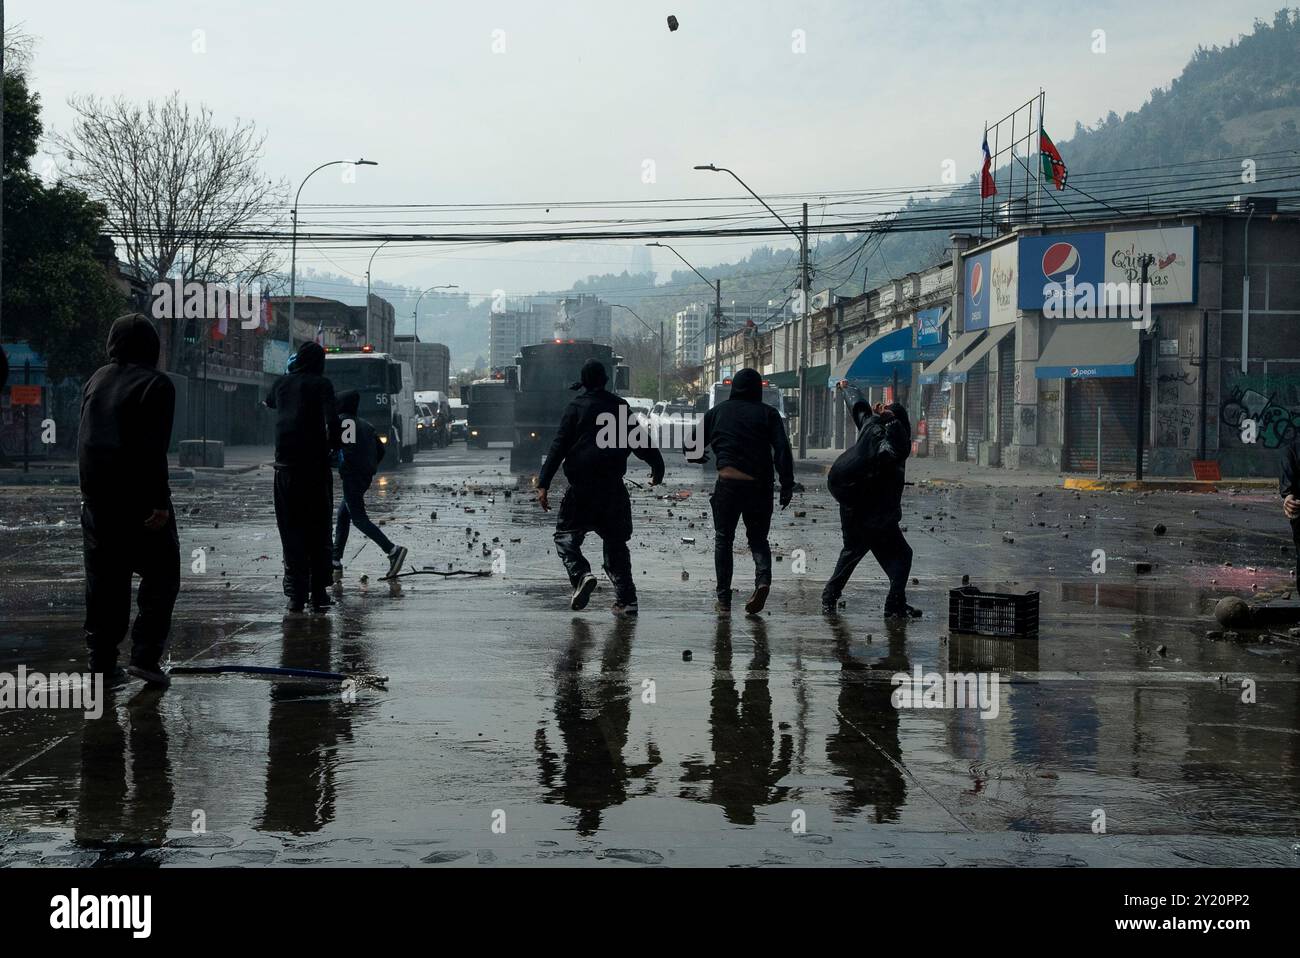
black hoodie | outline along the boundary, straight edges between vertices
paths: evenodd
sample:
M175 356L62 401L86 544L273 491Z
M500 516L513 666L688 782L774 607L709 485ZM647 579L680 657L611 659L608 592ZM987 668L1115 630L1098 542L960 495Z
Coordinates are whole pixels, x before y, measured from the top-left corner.
M654 482L662 481L665 467L660 451L649 444L650 436L637 422L623 398L606 391L607 372L599 360L591 359L583 365L580 382L574 386L583 390L566 409L537 481L538 488L547 489L562 462L565 474L571 485L589 486L621 482L629 455L634 454L650 465ZM603 431L613 442L597 442ZM627 428L625 436L619 426Z
M275 467L317 467L328 468L332 453L341 447L341 433L333 384L324 376L325 356L323 348L315 342L307 342L300 347L294 359L291 372L278 378L271 387L264 404L277 411L275 453Z
M855 444L838 457L828 473L828 486L836 501L853 509L868 525L885 526L901 520L901 499L905 484L905 462L910 453L911 433L909 416L901 404L893 403L885 407L887 415L876 414L856 389L845 393L845 400L849 403L858 434Z
M337 401L343 438L347 438L350 427L352 442L341 442L340 463L340 476L354 476L370 480L376 473L385 453L385 447L373 425L358 415L360 394L357 390L350 390L338 395Z
M171 510L167 460L176 402L175 388L168 377L156 369L161 340L150 321L140 314L119 317L111 326L107 342L108 364L95 371L83 389L78 440L79 475L83 501L92 508L108 510L126 519L147 518L151 510Z
M761 373L746 367L734 376L729 398L708 411L703 418L703 440L700 459L687 459L693 462L703 462L703 450L712 447L718 470L730 466L771 487L778 477L782 491L793 490L793 459L790 445L780 413L773 407L763 402Z

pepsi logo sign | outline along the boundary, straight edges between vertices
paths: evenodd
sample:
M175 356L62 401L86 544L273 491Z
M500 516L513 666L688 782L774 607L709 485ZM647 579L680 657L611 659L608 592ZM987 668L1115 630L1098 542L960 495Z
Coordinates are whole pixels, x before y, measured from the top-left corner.
M983 264L979 262L975 262L972 266L970 273L968 294L973 305L979 305L982 300L982 296L985 285L985 278Z
M1041 266L1043 274L1048 282L1063 284L1067 278L1078 274L1081 264L1081 259L1078 249L1070 242L1057 242L1047 248L1042 257Z

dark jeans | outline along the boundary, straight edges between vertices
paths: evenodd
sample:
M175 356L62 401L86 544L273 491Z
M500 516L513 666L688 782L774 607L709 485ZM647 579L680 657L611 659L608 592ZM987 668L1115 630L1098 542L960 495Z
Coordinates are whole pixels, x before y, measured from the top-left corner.
M142 517L122 518L124 513L118 506L94 507L83 504L81 516L86 584L86 639L93 671L109 671L117 665L118 648L129 628L133 573L140 576L136 617L132 629L131 663L154 667L164 654L180 580L180 562L178 537L174 511L163 528L154 532L144 528Z
M772 576L772 558L768 537L773 511L773 486L754 480L718 479L710 499L713 517L715 536L714 552L717 596L722 602L730 602L733 571L733 544L738 523L743 519L748 543L755 565L755 587L770 585Z
M333 561L341 563L351 526L355 525L358 530L374 542L387 554L393 550L393 544L369 518L365 506L364 495L372 483L372 477L363 477L341 473L342 497L337 509L333 551Z
M295 602L304 602L310 597L326 596L332 580L332 543L331 536L332 498L332 473L327 465L316 467L282 467L275 470L274 495L275 514L282 545L284 565L283 587L285 595Z
M1290 521L1296 558L1296 567L1295 580L1297 592L1300 592L1300 517Z
M890 587L885 606L887 612L902 611L906 605L906 590L914 553L895 520L881 525L872 514L841 503L840 508L841 524L844 544L836 566L822 593L823 605L837 602L855 568L868 552L872 553L889 579Z
M601 483L588 486L570 485L561 502L554 538L557 552L574 587L592 570L590 564L580 549L587 533L594 532L602 538L604 571L614 585L616 601L622 605L636 604L637 598L628 545L632 530L630 501L621 477L616 483Z

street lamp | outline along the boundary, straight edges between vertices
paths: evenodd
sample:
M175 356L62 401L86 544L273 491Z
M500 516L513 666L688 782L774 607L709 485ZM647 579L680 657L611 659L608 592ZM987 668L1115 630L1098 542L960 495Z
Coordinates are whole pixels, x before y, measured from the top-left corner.
M375 255L385 246L393 240L386 240L377 247L372 253L369 259L365 275L367 283L366 310L366 343L373 343L371 332L371 308L370 304L371 290L371 269Z
M626 310L630 313L653 335L657 335L659 342L659 350L657 380L657 391L656 400L660 402L663 398L663 365L665 348L663 322L661 320L659 330L656 334L654 329L647 323L631 308L622 304L610 303L608 305Z
M806 203L805 208L805 233L801 233L792 227L765 201L746 184L734 171L711 164L695 165L694 170L728 173L798 240L800 252L800 275L802 327L800 338L799 397L799 458L804 459L807 455L808 418L807 413L807 377L809 342L809 331L808 246L806 236Z
M451 289L460 288L455 284L446 285L432 286L422 292L417 299L413 313L412 352L412 381L415 382L416 370L417 366L416 359L416 345L418 341L418 309L421 301L427 293L437 290L444 289Z
M378 166L377 162L361 158L355 161L349 160L335 160L322 164L311 171L301 182L296 193L292 213L291 268L291 280L289 324L289 341L291 352L293 349L296 294L296 258L297 214L300 195L307 182L314 174L327 167L335 165Z
M720 279L711 281L706 277L688 261L671 245L657 242L650 242L647 246L667 248L690 269L706 283L714 287L715 297L714 322L715 328L714 383L721 381L720 328L722 317L720 299Z

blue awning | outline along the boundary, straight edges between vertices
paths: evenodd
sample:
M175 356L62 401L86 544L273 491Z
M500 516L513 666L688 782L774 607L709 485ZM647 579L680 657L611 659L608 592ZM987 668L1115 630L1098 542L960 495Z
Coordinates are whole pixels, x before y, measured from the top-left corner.
M1035 371L1036 379L1072 379L1135 376L1139 350L1139 334L1130 321L1084 321L1062 322L1053 333L1041 353Z
M828 380L828 388L834 388L837 383L845 380L856 385L890 385L896 375L910 381L911 373L909 362L904 357L912 347L913 329L909 326L881 334L853 349L832 368ZM899 353L903 356L894 356L887 363L884 353Z

